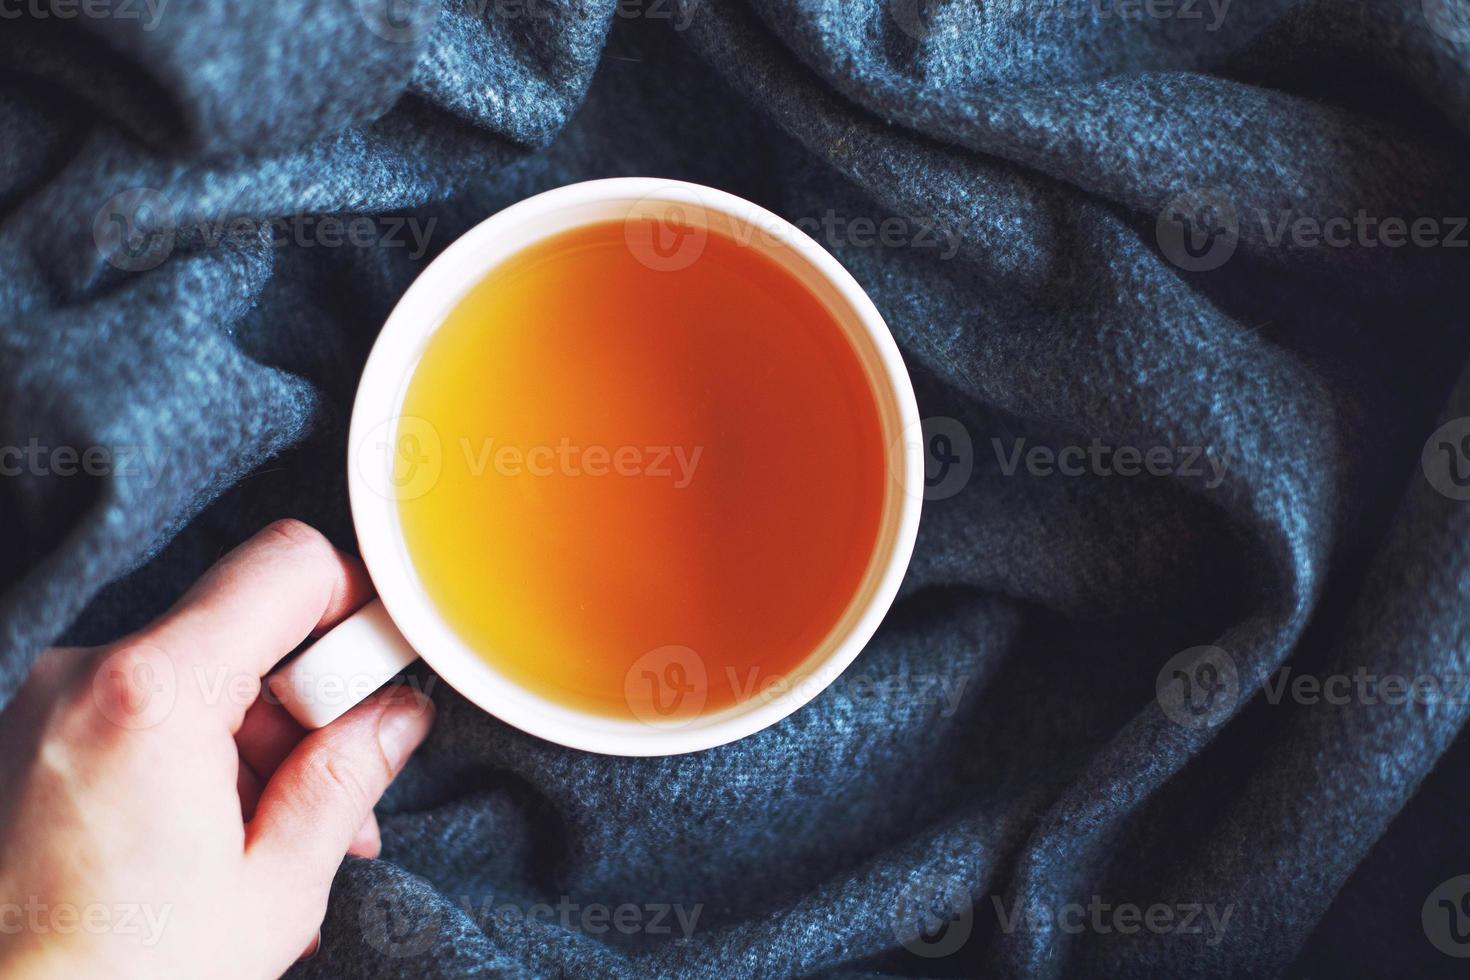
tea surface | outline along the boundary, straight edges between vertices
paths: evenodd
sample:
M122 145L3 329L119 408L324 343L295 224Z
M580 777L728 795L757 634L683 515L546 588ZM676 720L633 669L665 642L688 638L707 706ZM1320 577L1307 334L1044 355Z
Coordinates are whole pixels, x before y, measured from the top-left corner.
M443 469L430 491L398 503L407 549L424 588L453 630L502 673L557 703L607 716L672 717L716 711L751 695L801 662L840 619L870 564L888 484L879 412L858 357L823 304L769 257L712 231L688 265L641 261L619 221L577 228L532 247L496 268L455 307L428 344L407 389L402 415L427 420L438 437Z

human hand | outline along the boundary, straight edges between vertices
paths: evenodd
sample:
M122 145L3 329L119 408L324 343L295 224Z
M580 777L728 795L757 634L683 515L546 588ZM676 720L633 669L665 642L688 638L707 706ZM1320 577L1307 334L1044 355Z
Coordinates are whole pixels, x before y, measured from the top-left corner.
M360 564L336 551L319 533L298 521L274 523L220 561L163 617L137 633L95 650L59 649L46 652L0 719L0 975L17 978L138 977L278 977L316 941L331 882L345 853L376 857L380 841L372 807L432 725L432 702L403 687L382 691L320 731L306 733L278 704L260 698L261 678L303 639L329 628L371 597L371 586Z

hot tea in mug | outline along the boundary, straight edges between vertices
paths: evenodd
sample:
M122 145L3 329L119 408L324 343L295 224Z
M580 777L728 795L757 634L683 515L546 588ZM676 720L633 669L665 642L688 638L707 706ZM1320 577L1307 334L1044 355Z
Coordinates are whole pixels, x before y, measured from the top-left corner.
M756 731L808 701L857 655L892 600L913 547L923 480L916 407L901 359L875 308L837 261L790 224L729 194L674 182L633 179L589 182L542 194L491 218L451 246L412 286L386 324L363 374L350 437L352 506L363 554L382 599L332 632L273 678L272 688L303 723L322 725L419 654L455 689L516 726L573 747L622 754L661 754L705 748ZM323 698L321 679L358 681L345 697Z

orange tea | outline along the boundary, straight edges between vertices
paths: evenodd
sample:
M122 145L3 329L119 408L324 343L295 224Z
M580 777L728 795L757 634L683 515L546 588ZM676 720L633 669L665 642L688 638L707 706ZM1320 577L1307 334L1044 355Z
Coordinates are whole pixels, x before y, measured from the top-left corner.
M531 246L495 268L454 307L427 345L406 391L402 415L424 419L439 434L443 468L431 491L398 504L404 539L417 576L444 620L493 667L517 684L568 707L613 717L710 713L737 703L798 666L826 638L852 602L873 556L889 482L878 406L862 363L832 313L802 282L757 248L710 229L695 260L669 269L635 254L622 221L578 227ZM700 685L694 697L669 699L666 682Z

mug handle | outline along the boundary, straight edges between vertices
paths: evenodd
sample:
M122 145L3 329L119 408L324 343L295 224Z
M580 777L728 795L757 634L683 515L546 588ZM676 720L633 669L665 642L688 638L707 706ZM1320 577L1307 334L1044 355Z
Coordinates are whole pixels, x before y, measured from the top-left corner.
M309 730L325 727L413 663L419 657L392 621L380 598L375 598L317 640L288 665L268 676L268 688L293 718Z

